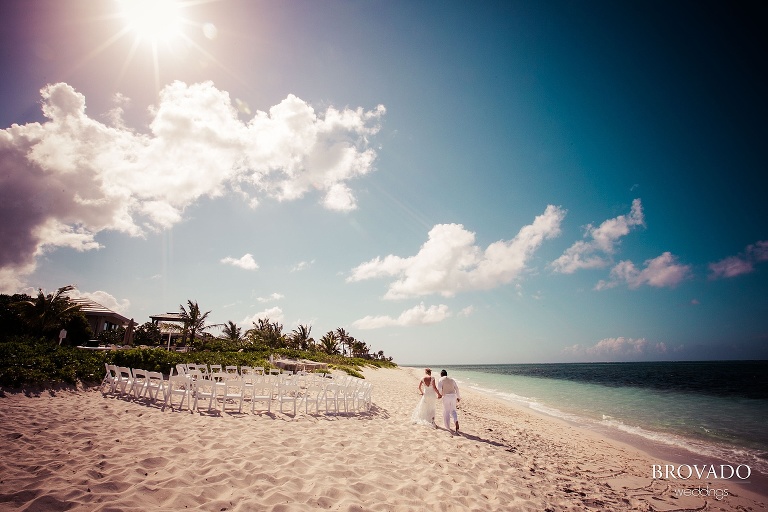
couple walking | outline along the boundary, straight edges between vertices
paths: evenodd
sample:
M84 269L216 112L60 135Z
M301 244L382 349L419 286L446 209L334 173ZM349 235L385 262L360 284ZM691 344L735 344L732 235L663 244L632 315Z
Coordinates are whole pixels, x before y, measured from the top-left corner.
M422 397L412 415L412 422L422 424L436 426L434 419L437 398L443 398L443 413L445 426L450 432L450 419L453 418L455 425L455 432L459 433L459 425L456 407L460 399L459 389L455 380L447 376L447 371L442 369L440 378L436 383L430 368L426 368L424 377L419 382L418 390Z

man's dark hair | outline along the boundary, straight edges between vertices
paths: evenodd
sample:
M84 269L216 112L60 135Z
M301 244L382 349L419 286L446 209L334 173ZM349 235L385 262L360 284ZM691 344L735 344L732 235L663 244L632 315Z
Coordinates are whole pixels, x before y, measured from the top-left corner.
M440 375L443 376L447 376L447 371L444 369L442 369Z

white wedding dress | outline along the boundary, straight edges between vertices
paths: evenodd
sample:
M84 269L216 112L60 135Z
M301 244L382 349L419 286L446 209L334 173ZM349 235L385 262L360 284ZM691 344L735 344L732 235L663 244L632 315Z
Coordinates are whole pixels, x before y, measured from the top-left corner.
M432 385L433 381L431 378L429 384L424 383L423 392L424 393L412 414L412 423L432 426L435 414L437 395Z

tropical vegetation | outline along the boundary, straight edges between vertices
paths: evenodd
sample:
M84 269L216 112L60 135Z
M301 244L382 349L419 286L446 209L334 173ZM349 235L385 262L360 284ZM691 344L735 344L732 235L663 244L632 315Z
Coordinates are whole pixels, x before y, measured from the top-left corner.
M366 366L387 367L394 366L392 359L385 356L383 351L373 352L365 342L355 338L343 328L328 331L316 341L312 336L312 326L301 324L286 333L282 324L267 318L259 318L245 331L233 321L222 324L207 324L209 311L203 312L196 301L189 300L178 309L182 325L177 327L176 344L185 347L184 351L166 350L172 339L161 332L161 326L149 321L136 327L133 336L134 348L100 351L77 349L95 338L81 308L66 295L75 287L65 286L50 294L45 294L41 289L35 298L25 294L8 295L0 294L0 387L20 388L32 386L45 387L57 385L95 385L102 380L105 363L168 373L176 364L190 362L229 365L242 365L270 367L270 356L317 361L362 378L361 369ZM121 345L126 329L119 327L99 333L98 342L104 345ZM58 335L63 327L68 335L60 346ZM208 331L218 327L221 331L221 336L215 336ZM168 333L171 326L163 325Z

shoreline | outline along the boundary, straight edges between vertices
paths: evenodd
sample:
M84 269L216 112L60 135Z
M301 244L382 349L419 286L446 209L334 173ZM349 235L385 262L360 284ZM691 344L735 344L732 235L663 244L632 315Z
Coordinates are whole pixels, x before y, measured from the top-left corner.
M634 450L648 457L652 464L664 465L671 464L675 466L696 464L708 466L713 463L718 470L720 464L729 464L729 462L716 458L704 458L694 452L678 446L673 446L614 428L596 425L600 428L593 428L586 423L578 422L568 418L550 414L545 411L532 408L524 403L497 396L489 391L465 385L462 389L462 397L466 394L496 402L502 407L507 407L522 414L532 415L545 421L581 431L617 444L620 449ZM669 480L670 484L681 486L704 483L709 486L731 486L750 494L768 508L768 476L754 471L748 481L703 479ZM417 381L423 374L423 367L405 366L400 368L409 370ZM440 406L436 416L440 416ZM647 469L650 476L651 467Z
M0 420L6 427L0 454L0 510L182 510L186 508L237 511L366 510L399 511L420 509L455 510L609 510L766 509L768 498L729 484L729 494L720 498L676 495L679 485L650 478L650 465L659 461L638 449L529 409L517 408L470 389L463 390L459 413L462 433L455 436L443 429L441 404L437 404L438 429L410 424L410 416L418 401L417 385L422 369L399 368L391 369L366 368L363 373L374 388L371 412L346 415L267 412L210 414L165 410L150 403L103 395L95 391L49 391L36 397L7 393L0 401ZM690 480L686 488L707 483Z
M576 428L583 429L608 438L641 451L659 460L659 464L690 465L698 464L700 467L713 465L719 470L721 464L734 466L738 464L714 455L701 455L694 450L678 445L667 443L614 427L597 423L592 420L575 416L571 419L570 414L560 415L549 413L545 410L531 407L527 402L514 400L497 395L497 390L481 388L465 385L468 389L513 408L549 419L562 422ZM745 481L735 480L734 484L768 498L768 474L753 470L749 479ZM410 366L402 367L422 372L423 368Z

